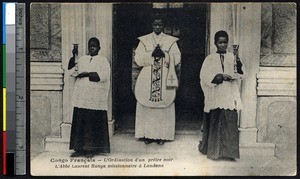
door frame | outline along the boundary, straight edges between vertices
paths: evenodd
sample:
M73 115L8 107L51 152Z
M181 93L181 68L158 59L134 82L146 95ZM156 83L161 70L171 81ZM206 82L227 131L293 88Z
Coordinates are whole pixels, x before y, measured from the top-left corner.
M117 64L118 58L118 39L117 39L115 34L119 31L116 27L118 13L117 6L120 4L114 4L113 7L113 15L114 13L113 21L112 26L113 24L113 30L112 35L113 33L112 50L112 74L115 75L119 74L118 73L118 68ZM205 56L208 54L209 54L210 46L209 44L210 40L210 4L206 3L205 4L205 15L206 13L205 22L206 29L205 36L205 50L204 48ZM118 110L116 106L115 107L116 101L116 84L114 83L118 83L114 80L114 76L112 78L112 93L113 97L112 102L112 113L113 119L117 120L116 121L116 125L118 125L118 114L117 116Z

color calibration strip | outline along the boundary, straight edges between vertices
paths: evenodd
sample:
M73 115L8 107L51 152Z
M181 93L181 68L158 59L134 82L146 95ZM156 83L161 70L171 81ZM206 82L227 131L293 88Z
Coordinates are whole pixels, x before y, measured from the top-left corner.
M15 40L16 44L15 69L15 99L16 103L15 112L15 118L16 138L15 143L16 147L15 158L15 175L26 175L26 27L25 10L26 8L25 3L16 3L16 33Z
M4 85L5 99L4 104L5 102L5 108L6 118L4 118L4 125L3 123L4 128L5 138L4 140L6 145L4 150L5 158L6 163L4 163L4 168L5 166L4 173L6 175L14 175L15 171L14 168L15 168L14 164L15 162L14 157L15 159L15 3L5 3L5 34L6 34L5 41L6 46L5 67L3 64L3 68L5 68Z
M2 136L3 138L2 143L3 141L2 150L2 163L2 171L5 176L7 174L6 157L6 143L7 139L6 132L6 5L4 2L2 5L2 40L3 38L2 47L3 51L2 49L3 54L2 59L2 66L3 72L2 76L3 94L3 134Z
M3 3L3 10L5 14L5 19L3 19L4 30L3 31L3 175L22 175L26 174L26 98L26 57L25 50L26 52L25 19L25 3Z

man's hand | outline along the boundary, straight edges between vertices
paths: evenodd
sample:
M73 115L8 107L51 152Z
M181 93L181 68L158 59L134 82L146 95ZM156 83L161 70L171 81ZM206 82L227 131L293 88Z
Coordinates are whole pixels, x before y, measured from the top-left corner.
M214 78L211 83L218 84L224 83L223 82L224 78L223 75L224 74L217 74Z
M87 72L83 72L78 75L76 76L79 78L88 77L89 75L89 73Z
M239 74L243 74L242 67L243 65L239 58L237 60L237 71Z
M237 56L239 56L239 50L237 49L233 49L233 54Z
M234 79L230 76L231 75L226 74L223 74L223 81L230 81Z
M157 58L164 58L165 57L165 53L163 52L159 46L160 45L157 45L154 50L152 54L152 57Z
M78 55L78 49L77 48L73 48L72 52L73 56Z

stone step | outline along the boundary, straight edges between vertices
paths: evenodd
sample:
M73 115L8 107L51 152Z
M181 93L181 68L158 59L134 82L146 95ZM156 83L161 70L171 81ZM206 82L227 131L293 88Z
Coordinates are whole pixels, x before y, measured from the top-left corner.
M200 136L202 134L200 130L197 131L193 130L185 130L179 129L181 130L176 130L175 133L175 135L196 135ZM119 129L115 132L120 133L133 134L135 133L135 129Z
M200 139L198 135L176 135L175 140L171 142L167 142L163 145L159 145L154 142L150 144L146 144L142 141L140 141L134 138L134 134L126 133L116 133L111 139L111 152L114 153L146 153L144 154L151 153L178 153L179 150L181 154L182 153L195 154L199 153L198 150L199 139ZM266 156L270 157L274 156L275 146L274 144L266 143L254 143L256 144L246 145L240 146L240 152L241 156ZM45 138L45 151L69 151L69 138L57 138L51 137L53 138Z
M254 143L256 144L246 145L240 146L240 155L243 156L247 155L248 156L262 156L271 157L275 157L275 144L271 143Z
M70 138L53 137L47 137L44 142L45 142L44 146L45 148L44 150L48 152L51 151L68 151L69 149L69 144Z

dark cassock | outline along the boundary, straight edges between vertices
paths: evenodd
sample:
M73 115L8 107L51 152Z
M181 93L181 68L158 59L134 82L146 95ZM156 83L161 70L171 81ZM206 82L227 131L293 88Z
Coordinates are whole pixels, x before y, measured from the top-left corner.
M103 153L109 153L110 149L107 112L108 106L108 98L110 87L110 65L108 61L105 57L99 55L93 56L87 55L79 58L77 64L78 72L88 72L84 78L75 77L76 79L73 93L72 104L74 108L72 123L70 145L70 149L77 151L89 151ZM76 73L75 68L74 58L71 58L68 68L73 76Z
M213 159L228 158L234 159L235 158L239 158L239 143L238 120L238 111L243 108L240 96L240 85L242 74L234 74L234 57L233 53L228 52L223 54L215 53L207 56L202 66L200 73L200 83L205 96L204 105L204 110L205 114L203 124L203 138L199 145L199 151L204 154L209 158ZM223 81L219 83L215 83L214 81L217 74L227 74L235 78L229 81Z

